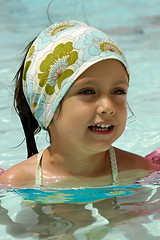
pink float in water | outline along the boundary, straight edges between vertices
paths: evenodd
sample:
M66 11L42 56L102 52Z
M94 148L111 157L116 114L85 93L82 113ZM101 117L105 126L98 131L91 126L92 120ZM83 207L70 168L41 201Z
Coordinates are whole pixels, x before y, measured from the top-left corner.
M158 165L156 164L160 165L160 147L158 150L154 151L144 157L148 159L151 161L152 161L153 164Z
M0 176L4 171L1 167L0 170Z

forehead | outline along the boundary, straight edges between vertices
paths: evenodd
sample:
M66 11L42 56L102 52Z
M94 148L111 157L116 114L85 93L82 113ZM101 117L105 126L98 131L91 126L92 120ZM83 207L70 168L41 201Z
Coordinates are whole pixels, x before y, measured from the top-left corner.
M123 80L127 82L127 84L129 80L126 68L125 67L119 60L111 59L107 59L109 60L104 60L97 63L91 66L82 73L77 79L74 84L79 81L87 77L88 81L92 81L88 79L93 79L97 77L105 77L109 76L115 78L113 77L120 79L118 80Z

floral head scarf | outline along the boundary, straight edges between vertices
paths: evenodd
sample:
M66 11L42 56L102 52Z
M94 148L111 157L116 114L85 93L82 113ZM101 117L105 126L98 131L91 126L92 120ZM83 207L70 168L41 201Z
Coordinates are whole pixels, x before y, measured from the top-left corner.
M129 76L128 64L122 52L115 42L105 33L97 29L91 27L81 22L73 21L67 21L55 23L44 30L35 40L29 50L26 58L23 73L23 90L28 103L34 116L37 120L39 124L43 129L47 129L60 102L68 90L77 78L88 68L92 65L100 61L107 59L116 59L123 63Z

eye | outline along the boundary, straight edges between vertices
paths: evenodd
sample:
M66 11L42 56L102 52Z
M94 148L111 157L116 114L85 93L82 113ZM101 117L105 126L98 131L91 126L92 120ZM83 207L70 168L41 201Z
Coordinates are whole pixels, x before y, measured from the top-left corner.
M111 93L118 95L124 95L128 93L123 89L117 89L115 90Z
M95 94L95 91L92 89L82 89L84 90L80 90L78 93L78 94L82 94L87 95Z

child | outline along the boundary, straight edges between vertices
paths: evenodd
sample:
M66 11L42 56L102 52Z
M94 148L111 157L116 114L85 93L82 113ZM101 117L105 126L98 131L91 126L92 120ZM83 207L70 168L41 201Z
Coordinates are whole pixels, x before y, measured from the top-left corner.
M52 25L45 29L31 44L21 67L16 76L17 80L15 95L15 104L23 126L26 138L28 153L28 159L12 167L0 176L0 182L9 186L32 185L38 185L60 187L91 186L103 186L108 184L117 183L117 181L130 180L145 176L154 168L148 160L134 154L112 147L113 142L117 140L121 135L125 128L127 116L127 94L129 83L129 71L127 62L122 52L115 42L106 34L81 22L73 21L64 21ZM48 131L50 138L50 146L42 152L38 153L34 139L34 135L41 128Z

